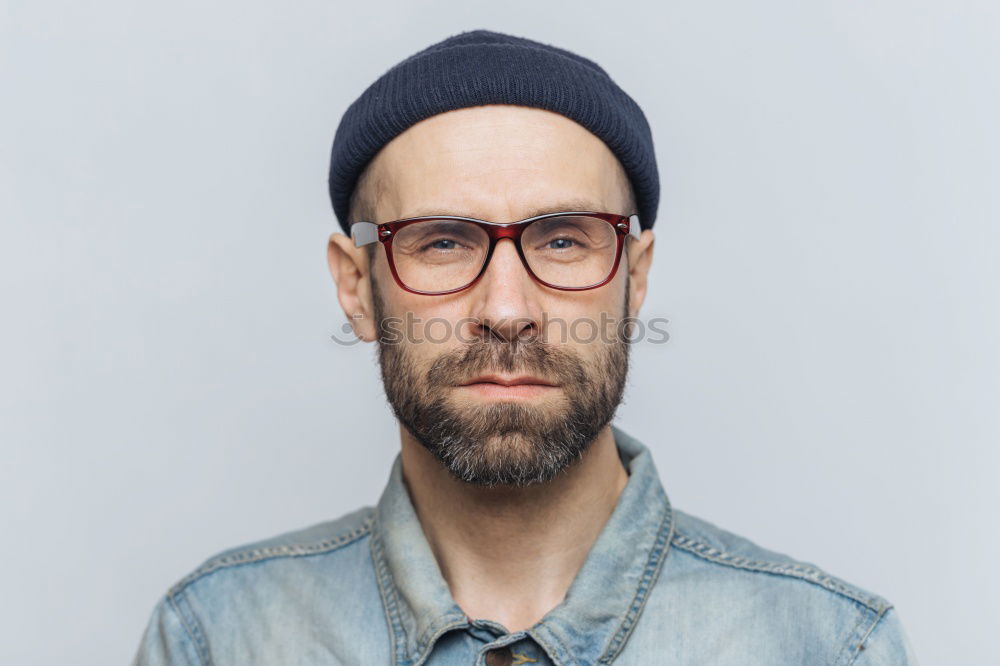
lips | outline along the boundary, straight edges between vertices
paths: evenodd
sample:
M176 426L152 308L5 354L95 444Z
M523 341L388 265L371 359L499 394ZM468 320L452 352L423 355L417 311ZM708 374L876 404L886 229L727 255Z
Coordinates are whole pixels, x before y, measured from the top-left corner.
M479 384L494 384L507 387L528 385L547 386L555 386L555 384L547 380L533 376L526 375L522 376L485 375L473 379L460 385L467 386Z

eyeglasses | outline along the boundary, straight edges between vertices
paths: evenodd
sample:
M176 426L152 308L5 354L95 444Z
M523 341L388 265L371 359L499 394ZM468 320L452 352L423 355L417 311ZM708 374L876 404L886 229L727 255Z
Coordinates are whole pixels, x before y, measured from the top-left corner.
M569 291L587 290L603 286L612 280L618 268L626 238L639 238L641 230L638 215L572 211L545 214L510 223L498 223L458 216L413 217L385 223L357 222L350 227L356 248L378 242L384 247L392 275L399 286L410 293L432 295L451 294L471 287L485 272L498 240L511 239L530 277L550 288Z

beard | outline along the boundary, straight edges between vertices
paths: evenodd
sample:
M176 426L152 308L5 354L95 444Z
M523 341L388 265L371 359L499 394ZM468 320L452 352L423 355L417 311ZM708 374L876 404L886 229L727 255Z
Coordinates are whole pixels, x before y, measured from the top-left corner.
M490 334L439 355L423 374L402 335L388 343L378 336L378 356L385 393L396 417L418 443L428 450L459 481L483 487L521 487L547 482L579 460L612 418L623 396L629 361L630 335L618 335L610 342L595 341L598 351L593 361L587 361L569 347L544 343L540 335L508 342ZM478 376L491 373L526 374L545 378L561 387L566 400L536 403L499 401L459 406L451 404L449 395L454 387ZM380 331L384 331L384 304L376 284L372 281L375 315ZM628 314L628 287L626 283L624 314Z

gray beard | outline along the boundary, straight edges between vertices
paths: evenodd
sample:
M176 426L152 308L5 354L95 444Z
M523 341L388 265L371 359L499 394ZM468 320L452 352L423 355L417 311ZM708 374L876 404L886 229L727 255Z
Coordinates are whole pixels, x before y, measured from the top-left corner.
M523 487L552 480L556 475L578 461L603 428L610 423L622 399L628 368L630 342L620 338L608 344L598 341L600 351L594 364L587 364L570 349L542 342L537 336L527 341L506 342L490 336L445 353L436 359L424 376L419 376L406 342L385 343L379 336L378 357L386 396L400 424L458 480L483 487ZM458 409L451 407L446 400L452 387L476 376L492 372L527 373L545 377L560 385L569 403L561 409L522 403L496 402ZM384 305L373 279L376 321L383 332ZM624 313L628 312L627 284Z

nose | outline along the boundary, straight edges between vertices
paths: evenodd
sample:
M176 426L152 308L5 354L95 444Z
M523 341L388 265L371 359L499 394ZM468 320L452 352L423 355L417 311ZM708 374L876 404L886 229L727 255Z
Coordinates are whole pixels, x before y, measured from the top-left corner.
M471 316L475 336L495 337L504 342L512 342L538 334L542 314L537 296L539 287L528 273L512 240L503 238L497 242L489 264L481 279L469 292L473 299Z

